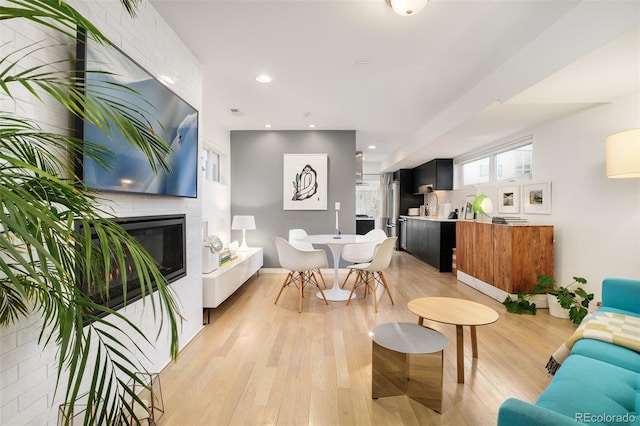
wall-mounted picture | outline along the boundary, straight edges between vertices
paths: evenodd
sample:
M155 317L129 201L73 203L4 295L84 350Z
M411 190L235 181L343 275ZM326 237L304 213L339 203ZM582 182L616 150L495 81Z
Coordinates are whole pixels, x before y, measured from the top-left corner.
M327 165L328 161L327 154L284 154L283 169L283 210L327 210Z
M498 213L520 213L520 187L516 185L511 185L509 186L498 187Z
M524 189L523 194L523 207L524 213L533 214L551 214L551 183L549 182L542 183L528 184L523 186Z

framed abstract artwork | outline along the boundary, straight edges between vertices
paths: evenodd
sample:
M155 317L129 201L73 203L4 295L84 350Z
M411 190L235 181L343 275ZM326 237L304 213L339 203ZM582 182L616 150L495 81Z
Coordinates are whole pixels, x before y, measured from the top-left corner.
M520 187L516 185L511 185L509 186L498 187L498 213L520 213Z
M327 154L284 154L283 163L283 210L327 210L327 185L328 179L327 172L328 158Z
M523 207L524 213L533 214L551 214L551 182L546 182L544 183L538 183L523 185Z

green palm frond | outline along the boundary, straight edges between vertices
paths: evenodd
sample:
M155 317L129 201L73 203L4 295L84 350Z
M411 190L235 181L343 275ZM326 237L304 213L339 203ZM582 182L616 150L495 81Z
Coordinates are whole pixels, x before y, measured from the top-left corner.
M158 336L163 326L169 326L171 358L177 357L179 310L175 298L153 259L127 232L110 219L111 213L99 207L102 201L76 178L72 159L82 154L92 159L105 168L109 167L110 151L64 133L45 132L31 119L0 111L0 283L0 326L8 326L23 316L36 315L41 318L39 343L56 345L58 370L56 390L63 387L67 413L71 413L81 392L90 392L84 424L121 423L132 417L131 401L141 404L127 387L130 380L144 386L136 372L143 371L139 359L152 343L139 327L118 312L97 303L88 295L93 293L108 297L108 274L115 266L123 269L127 258L135 267L143 295L155 294L142 300L149 304L158 325ZM131 89L115 83L102 82L102 95L86 96L83 80L69 71L75 68L73 58L44 63L30 60L48 49L57 49L65 45L37 42L16 49L0 59L0 94L10 99L27 94L47 105L57 103L78 119L89 121L108 134L119 133L133 146L144 152L153 168L169 169L164 159L170 148L157 134L144 111L122 102L118 93L131 94ZM67 37L70 43L77 43L78 27L84 28L87 36L105 44L107 40L99 30L73 8L61 0L5 0L0 8L0 21L15 19L25 20ZM132 16L141 0L121 0L122 5ZM89 283L89 290L76 286L78 282ZM123 275L124 289L129 284Z

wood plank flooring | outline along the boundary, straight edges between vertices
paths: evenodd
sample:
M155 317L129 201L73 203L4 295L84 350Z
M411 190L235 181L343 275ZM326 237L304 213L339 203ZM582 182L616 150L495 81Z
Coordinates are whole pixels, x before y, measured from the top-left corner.
M212 425L381 425L495 425L499 405L510 396L534 402L550 380L544 367L550 354L576 329L569 321L551 317L545 308L535 316L509 314L500 303L457 281L451 273L441 273L403 252L395 252L391 266L385 273L396 305L391 305L385 294L375 314L371 297L363 299L361 289L348 307L342 302L331 302L326 306L309 287L303 300L303 312L299 314L297 292L294 287L285 289L277 305L274 300L285 274L263 274L254 277L211 314L211 323L181 352L177 361L164 369L160 375L166 412L159 422L159 426ZM417 322L417 317L406 308L411 299L424 296L458 297L482 303L495 309L501 316L496 323L478 327L479 359L472 358L469 330L465 326L465 384L456 384L455 326L425 321L425 325L444 333L450 341L444 355L443 413L439 414L403 396L372 400L371 395L371 340L367 332L377 324L394 321ZM330 283L333 277L327 272L325 279Z

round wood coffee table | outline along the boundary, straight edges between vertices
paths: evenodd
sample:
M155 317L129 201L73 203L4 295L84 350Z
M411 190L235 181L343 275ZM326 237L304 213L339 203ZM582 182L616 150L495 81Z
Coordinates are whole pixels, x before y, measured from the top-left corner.
M418 324L423 325L424 319L442 323L456 325L457 367L457 379L458 383L464 383L464 351L463 326L469 326L471 331L472 353L474 358L478 357L476 326L489 324L498 320L499 316L496 311L484 305L474 302L462 299L442 297L423 297L411 300L408 304L408 309L419 317Z

